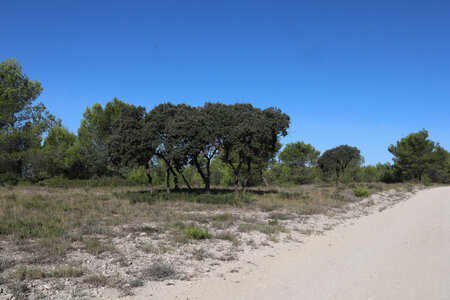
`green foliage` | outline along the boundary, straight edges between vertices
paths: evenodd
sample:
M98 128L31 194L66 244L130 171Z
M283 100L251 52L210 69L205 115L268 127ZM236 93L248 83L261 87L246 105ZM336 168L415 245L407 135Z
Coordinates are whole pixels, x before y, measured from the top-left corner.
M73 147L76 141L76 135L71 132L61 124L61 120L58 120L56 124L49 130L48 134L44 140L44 144L41 150L42 156L41 164L40 168L44 174L45 177L64 176L72 177L73 167L73 163L68 159L69 155L68 150Z
M77 188L82 187L80 188L95 187L112 187L127 186L136 185L136 184L120 177L104 177L89 179L70 179L60 176L55 176L55 177L48 179L40 181L38 184L42 186L54 187L63 188Z
M19 176L33 176L34 169L30 168L35 159L33 150L40 148L43 133L47 131L54 121L54 117L48 112L42 103L32 105L42 91L42 85L36 80L31 80L23 73L21 63L14 59L7 59L3 62L0 62L0 173L8 173L15 174Z
M360 166L361 160L360 150L355 147L351 147L347 145L342 145L335 148L325 151L318 161L319 168L321 169L323 173L330 177L330 174L335 174L337 181L337 185L340 185L343 176L348 167L353 166Z
M320 151L318 151L310 144L306 144L301 141L292 143L288 143L278 156L282 163L289 165L290 167L294 167L299 168L315 166L317 163L318 158L320 154Z
M145 121L146 113L144 107L136 107L132 105L127 105L120 108L119 116L114 121L111 128L111 132L105 144L107 155L113 168L117 172L124 170L135 168L139 166L149 167L149 163L155 151L154 144L154 138L151 129L147 128ZM146 183L151 183L151 176L145 172Z
M445 166L448 153L436 143L428 139L428 132L424 129L416 133L412 133L398 141L396 145L391 144L388 149L394 156L394 165L403 179L408 180L412 179L421 181L424 174L425 175L434 169L441 169Z
M271 219L273 220L269 220L268 223L269 225L273 226L277 226L279 222L278 223L278 219Z
M357 188L353 189L353 194L357 197L368 197L370 193L369 191L362 188Z
M82 154L84 169L87 172L86 177L90 177L94 175L100 176L107 175L111 175L108 171L108 157L105 148L106 143L112 132L113 123L118 117L122 109L129 105L116 98L114 98L106 104L104 109L100 103L96 103L90 108L86 108L78 131L78 137L79 149Z
M201 240L205 239L209 239L211 238L211 234L209 232L207 228L203 229L195 227L188 227L184 229L184 234L186 234L190 239Z
M146 172L145 167L141 166L140 167L136 167L132 169L132 170L128 175L128 180L133 183L140 184L148 184L148 180Z
M11 173L7 172L8 173L0 173L0 185L15 185L18 181L18 175L16 174Z

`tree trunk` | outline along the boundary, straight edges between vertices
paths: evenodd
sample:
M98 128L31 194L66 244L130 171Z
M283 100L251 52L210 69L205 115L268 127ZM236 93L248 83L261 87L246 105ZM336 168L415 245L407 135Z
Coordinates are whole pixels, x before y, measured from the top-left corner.
M238 193L239 185L239 179L238 172L236 173L235 171L234 176L235 176L234 179L234 190L236 194Z
M337 176L337 186L341 186L341 179L342 175L341 174Z
M150 193L153 193L152 178L150 171L150 169L148 168L146 168L146 173L149 183L149 187Z
M269 184L265 176L263 175L265 174L261 174L262 178L262 179L264 183L267 188L269 187Z
M193 160L194 165L197 169L197 170L201 177L204 182L205 186L205 192L208 193L210 192L210 182L209 171L206 175L201 168L197 158L196 156Z
M166 189L167 193L170 193L170 170L171 169L167 168L166 173Z
M247 186L250 175L251 167L251 160L248 160L247 163L247 169L244 175L244 178L242 186L244 193L246 190Z
M189 183L182 172L178 171L182 178L188 188L189 191L193 190L192 189Z
M233 171L234 175L234 190L236 194L238 193L239 185L239 172L242 164L241 160L236 168L235 168L232 162L228 162L228 163Z
M179 190L178 177L178 176L172 167L170 167L170 171L173 175L174 179L175 190L177 191Z

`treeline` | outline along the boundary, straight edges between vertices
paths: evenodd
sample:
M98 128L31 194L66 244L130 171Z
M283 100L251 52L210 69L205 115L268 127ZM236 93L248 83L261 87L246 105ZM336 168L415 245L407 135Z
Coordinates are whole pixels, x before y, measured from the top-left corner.
M450 154L438 144L429 140L425 130L407 136L388 148L394 156L394 163L363 167L363 159L358 148L343 145L326 151L321 155L312 145L301 142L287 144L280 153L280 138L286 136L290 120L288 116L277 108L260 109L248 104L239 103L228 105L217 103L207 103L201 107L194 107L184 104L175 105L170 103L159 104L151 110L123 102L116 97L105 105L95 104L84 112L77 134L72 133L50 114L42 103L34 103L42 91L41 83L24 75L19 61L8 59L0 63L0 182L16 183L20 181L39 182L56 176L71 179L84 179L113 176L119 176L138 183L147 182L150 186L163 184L178 189L182 185L189 189L193 186L203 186L208 191L212 185L231 186L244 189L253 185L286 185L328 182L377 181L392 182L408 180L450 182Z

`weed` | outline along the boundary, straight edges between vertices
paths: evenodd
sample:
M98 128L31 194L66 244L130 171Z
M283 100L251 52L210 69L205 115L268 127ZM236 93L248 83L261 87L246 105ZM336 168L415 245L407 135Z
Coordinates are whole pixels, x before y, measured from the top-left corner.
M83 282L96 287L102 287L111 286L111 282L110 282L109 278L101 274L92 274L94 275L90 275L85 278L84 278Z
M244 223L239 225L238 230L238 231L243 232L259 231L260 232L266 234L276 234L280 232L286 232L287 230L284 226L280 225L275 225L263 224L259 223L253 224Z
M78 277L82 276L84 273L84 269L71 266L64 266L58 267L52 270L47 271L43 269L35 267L36 268L31 268L21 265L17 269L13 276L16 279L21 281L29 279L55 278Z
M278 219L274 219L272 220L268 220L268 224L271 226L277 226L278 224Z
M273 212L269 214L269 217L270 219L285 220L291 219L293 217L290 214L281 212Z
M147 279L155 281L159 281L171 278L173 278L177 273L174 267L173 268L173 263L166 262L161 260L156 260L151 266L144 270L143 271L142 273L145 279Z
M232 220L232 215L227 213L223 214L214 215L211 220L218 221L227 221Z
M357 197L368 197L370 193L369 191L362 188L357 188L353 189L353 194Z
M96 256L104 252L113 250L113 247L95 238L92 238L85 241L84 242L84 243L86 247L86 251L91 254Z
M205 259L209 257L209 253L203 248L198 248L193 251L192 256L195 260L199 261L203 261Z
M238 246L239 242L238 238L232 233L230 232L223 232L217 235L216 236L217 239L226 240L231 241L233 245L234 246Z
M195 227L187 227L184 229L184 233L191 239L198 240L206 239L210 239L211 238L211 234L209 233L208 228L203 229Z

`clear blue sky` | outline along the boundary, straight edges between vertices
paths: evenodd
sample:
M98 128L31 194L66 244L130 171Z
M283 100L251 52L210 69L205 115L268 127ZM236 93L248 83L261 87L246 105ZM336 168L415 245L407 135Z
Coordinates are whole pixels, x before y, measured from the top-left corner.
M450 150L450 1L321 1L91 1L4 1L0 3L0 61L12 56L21 61L26 74L41 81L44 90L39 100L71 130L76 132L84 110L96 102L103 104L114 97L151 109L154 105L167 101L200 105L207 101L228 103L249 102L259 107L277 106L292 117L291 128L283 143L300 140L310 143L321 151L343 144L357 146L369 164L392 160L386 147L409 133L425 128L430 132L430 137Z

